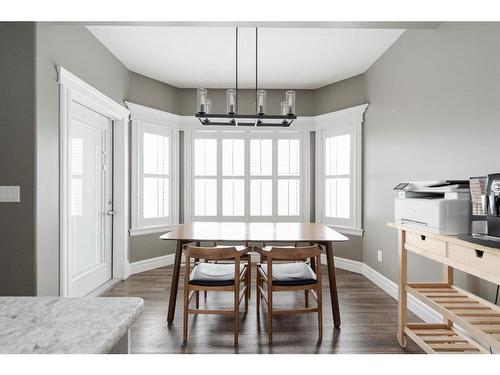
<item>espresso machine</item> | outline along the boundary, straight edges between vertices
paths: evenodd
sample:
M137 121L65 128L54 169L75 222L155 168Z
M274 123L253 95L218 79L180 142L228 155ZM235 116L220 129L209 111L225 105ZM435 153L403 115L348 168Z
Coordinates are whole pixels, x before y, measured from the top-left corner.
M500 173L496 174L492 174L488 175L486 191L486 204L487 234L488 238L494 241L500 241Z
M491 247L500 248L500 172L494 174L490 174L486 177L474 177L470 178L470 186L472 210L471 227L471 235L460 235L459 238Z

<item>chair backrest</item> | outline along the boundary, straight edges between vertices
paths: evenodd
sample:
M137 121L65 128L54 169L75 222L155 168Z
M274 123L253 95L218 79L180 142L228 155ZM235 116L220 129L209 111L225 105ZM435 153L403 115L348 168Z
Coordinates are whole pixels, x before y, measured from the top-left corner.
M247 251L238 251L234 246L214 247L197 247L188 245L183 249L184 253L187 257L200 259L219 260L227 260L234 259L238 258L247 253Z
M316 257L320 256L321 250L317 244L313 246L301 247L277 247L273 246L267 251L263 251L262 254L266 257L277 260L302 260L307 258Z

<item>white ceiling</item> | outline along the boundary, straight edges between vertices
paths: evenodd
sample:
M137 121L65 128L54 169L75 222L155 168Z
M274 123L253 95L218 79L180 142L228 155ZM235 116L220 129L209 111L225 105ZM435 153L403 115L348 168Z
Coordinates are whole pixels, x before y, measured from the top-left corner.
M227 88L235 86L235 29L228 27L123 26L98 26L86 26L95 36L106 47L130 70L157 80L182 88ZM405 29L313 28L259 28L258 70L259 88L274 88L315 89L365 72L394 42L403 33ZM239 86L243 88L255 88L255 28L239 28Z

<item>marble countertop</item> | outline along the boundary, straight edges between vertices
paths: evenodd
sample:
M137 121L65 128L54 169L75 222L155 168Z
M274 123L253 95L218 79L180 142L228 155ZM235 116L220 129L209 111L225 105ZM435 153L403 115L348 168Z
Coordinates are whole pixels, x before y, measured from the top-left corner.
M134 322L142 312L144 303L141 298L101 297L66 298L47 297L0 297L0 353L107 353L123 337Z

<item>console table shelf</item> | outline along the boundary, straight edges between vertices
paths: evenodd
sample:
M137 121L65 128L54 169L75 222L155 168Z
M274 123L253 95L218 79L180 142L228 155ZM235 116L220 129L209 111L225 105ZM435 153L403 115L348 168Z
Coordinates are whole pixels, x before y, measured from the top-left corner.
M389 226L397 229L399 236L399 279L398 302L398 341L402 347L406 347L406 338L409 337L427 353L490 353L490 349L500 353L500 307L453 285L453 270L458 269L494 283L500 281L500 250L457 239L457 237L437 235L412 227L390 223ZM439 262L443 264L443 281L410 283L407 278L408 270L407 252L412 252ZM443 316L443 324L407 323L407 297L408 293Z
M500 308L476 296L454 286L443 286L443 284L436 283L423 286L420 284L407 284L406 291L441 314L445 318L458 325L480 341L500 352L500 341L497 339L500 334Z
M404 331L408 336L428 354L432 354L436 353L443 354L472 354L489 353L484 349L475 342L461 334L455 329L445 324L437 324L415 323L413 324L407 324Z

